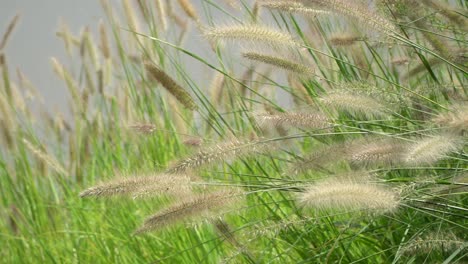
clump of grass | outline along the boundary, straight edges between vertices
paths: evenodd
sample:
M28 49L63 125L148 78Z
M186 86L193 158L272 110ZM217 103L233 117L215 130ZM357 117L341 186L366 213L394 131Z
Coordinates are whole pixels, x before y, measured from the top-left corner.
M0 133L5 133L6 148L0 148L0 184L2 188L1 208L9 208L0 217L10 222L0 226L7 247L0 247L0 255L6 256L5 262L51 262L55 256L68 255L84 235L82 230L95 235L93 243L82 243L72 256L75 262L94 262L111 257L125 261L198 262L216 263L220 260L255 263L259 251L266 261L325 263L345 261L381 263L391 258L400 262L419 262L419 255L399 254L412 234L435 227L463 235L466 209L465 145L458 143L467 130L464 65L467 59L462 24L449 25L443 10L427 1L390 0L379 5L398 21L398 30L382 15L355 1L337 0L309 0L235 1L239 10L223 10L226 6L218 1L203 1L203 13L197 13L190 0L168 1L123 0L123 10L113 10L109 0L101 0L112 27L111 34L99 23L100 43L93 42L94 30L85 26L80 37L75 37L62 23L61 36L73 67L52 60L57 75L65 81L73 100L73 117L69 124L46 113L38 121L26 113L29 104L23 102L21 92L30 90L19 70L20 90L16 88L5 58L5 50L0 50ZM165 172L112 180L82 191L82 197L138 197L165 196L150 202L159 208L164 201L174 202L146 220L136 233L161 229L177 223L210 219L234 207L232 217L212 222L226 244L214 240L212 227L186 231L180 227L139 244L109 224L117 221L123 229L134 224L125 209L88 210L83 214L83 201L76 201L76 186L110 170L159 167L174 155L187 152L195 154L178 160ZM185 37L191 36L189 22L195 20L197 28L211 40L232 40L239 44L256 46L242 55L251 60L288 71L289 87L284 85L285 79L250 65L242 73L233 58L238 49L222 49L190 37L190 47L209 48L207 58L189 50L183 43ZM232 139L206 146L203 142L256 132L255 118L261 126L276 128L281 136L268 138ZM323 36L333 36L342 23L316 14L336 14L356 20L356 36L332 37L325 42ZM388 65L397 53L417 58L425 63L414 65L429 74L423 75L413 71L403 80L404 69ZM46 149L53 149L56 161L63 160L69 177L38 177L51 165L38 154L47 155ZM452 250L447 257L435 246L436 253L424 257L424 261L438 263L460 260L464 257L462 247L446 246ZM364 39L366 27L371 27L406 44L387 47L390 41L384 40L375 45ZM402 212L388 217L372 217L368 223L350 223L347 219L351 210L374 214L398 210ZM136 120L157 120L156 125L138 124L130 128L142 133L165 132L133 142L127 141L134 136L121 128ZM292 199L299 190L299 201L306 207L317 209L317 218L303 217ZM232 17L239 26L203 27L200 20L214 26L219 15ZM162 67L172 62L193 90L174 81L175 74ZM244 195L228 188L241 188L249 193L247 210L241 214L236 206ZM209 76L202 67L216 71L210 99L204 82ZM171 95L164 96L142 85L160 82ZM195 71L183 64L189 56L203 66ZM32 146L43 153L35 154L22 138L38 139ZM275 20L275 29L255 24L265 20ZM128 246L109 251L116 241L129 241ZM289 95L293 96L299 110L290 113ZM288 164L294 172L308 172L296 178L289 177ZM206 186L221 185L227 188L215 193ZM261 6L286 13L270 12L264 18ZM206 165L218 165L220 170L197 170ZM285 132L296 127L302 130L291 136ZM37 144L44 131L47 145ZM262 107L269 113L251 117ZM244 228L247 238L233 235ZM197 113L180 112L181 105ZM321 108L309 112L304 104ZM144 61L154 57L161 65ZM378 137L356 137L363 134L382 135ZM261 228L270 222L278 228ZM449 109L437 115L437 111L447 105ZM29 158L28 151L33 153L38 162ZM388 189L394 186L405 194ZM349 45L341 49L329 45ZM422 89L428 85L436 87L432 90ZM229 161L248 156L237 163ZM446 240L457 240L446 233ZM440 86L447 81L449 90ZM182 5L182 13L173 6ZM297 19L295 13L308 17ZM309 60L319 76L314 75ZM454 16L465 11L458 8ZM231 259L239 255L244 261ZM415 138L415 135L437 135ZM433 166L441 158L448 159ZM60 210L66 201L67 210ZM350 113L330 116L336 112ZM422 236L424 242L432 239ZM136 3L140 10L133 10Z
M236 190L223 190L211 193L206 193L185 197L180 201L146 219L141 227L136 230L134 234L139 234L169 226L182 221L195 218L200 218L205 219L217 214L228 211L239 200L240 196L239 192Z
M195 102L189 93L183 88L179 84L160 68L154 64L150 62L146 62L145 67L150 76L156 80L172 94L182 105L188 109L193 110L197 110L198 108Z
M334 179L321 182L312 185L306 188L304 192L299 197L300 203L306 207L322 210L340 210L353 211L357 210L377 212L383 213L387 212L391 212L397 209L400 203L400 200L397 194L383 187L368 183L361 183L350 181L342 181Z

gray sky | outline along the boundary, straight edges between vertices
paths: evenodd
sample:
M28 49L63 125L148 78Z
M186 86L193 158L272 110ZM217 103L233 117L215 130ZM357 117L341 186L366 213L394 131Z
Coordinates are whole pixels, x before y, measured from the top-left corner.
M92 0L1 0L0 17L0 34L4 33L7 24L16 13L21 13L21 19L9 41L5 51L9 65L11 74L16 76L15 71L18 66L38 89L45 98L45 103L49 105L49 109L54 109L56 104L62 110L67 103L66 89L62 82L53 74L50 59L53 56L63 60L65 59L65 51L63 43L55 34L59 27L59 22L61 17L69 26L71 31L75 34L79 33L83 26L88 25L92 28L97 28L99 19L103 18L103 13L98 0Z

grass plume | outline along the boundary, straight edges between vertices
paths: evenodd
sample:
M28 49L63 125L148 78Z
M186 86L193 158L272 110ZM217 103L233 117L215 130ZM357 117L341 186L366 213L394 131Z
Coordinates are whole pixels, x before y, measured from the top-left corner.
M422 234L417 235L406 244L402 249L402 254L419 255L423 254L425 255L430 254L436 252L453 252L458 249L463 249L468 248L468 242L463 240L459 238L454 234L450 232L439 231L430 233L426 232Z
M164 87L183 105L188 109L193 110L197 110L198 108L195 102L189 93L183 88L179 84L160 68L154 64L150 62L145 62L145 67L149 75L160 83Z
M360 183L349 181L338 180L334 179L317 183L310 186L300 195L299 199L300 203L306 207L313 208L320 210L351 210L349 211L359 210L377 212L390 212L395 210L399 204L399 199L397 194L383 187L367 183Z
M314 71L308 66L288 60L288 59L281 57L258 53L254 52L242 52L242 56L247 59L260 62L274 66L291 72L296 73L303 75L308 75L310 76L314 75Z
M405 143L391 139L360 139L356 140L353 140L347 143L344 149L347 161L356 166L373 166L398 164L402 162L403 157L402 156L406 147Z
M289 33L278 31L274 29L262 26L256 25L233 25L235 26L230 26L208 27L204 29L204 34L208 39L217 40L222 40L245 41L253 43L259 43L270 46L275 47L292 47L296 48L300 46L300 43L295 40Z
M197 217L198 218L206 218L218 213L228 210L239 198L239 193L234 190L223 190L211 193L205 193L194 196L189 196L178 202L146 219L141 227L136 230L135 235L164 227L189 219Z
M43 161L58 173L63 175L67 175L68 174L66 170L63 167L54 157L42 150L34 146L32 143L25 139L23 139L23 142L26 147L37 157L41 160Z
M190 185L190 178L183 175L149 174L151 175L123 178L104 183L87 189L80 193L80 197L101 197L124 196L131 196L134 198L165 195L171 195L176 196L185 195L191 192Z
M348 91L343 89L338 89L340 90L335 90L327 94L320 97L320 101L325 105L330 108L338 110L345 111L354 115L359 115L364 116L367 118L371 118L375 116L380 117L384 117L388 115L388 108L385 103L377 98L373 97L360 93L352 91Z
M153 124L133 124L135 125L131 125L130 128L140 133L145 134L150 134L156 131L157 127Z
M324 14L329 14L330 12L325 10L317 9L310 8L305 6L301 3L297 1L295 1L281 0L277 1L264 0L259 2L260 6L270 9L277 10L290 13L296 13L307 16L312 16Z
M268 114L258 114L254 116L258 124L263 128L273 127L276 128L288 129L292 127L304 129L321 129L330 128L331 124L332 124L328 117L322 113L294 112L288 112L290 113Z
M184 10L185 14L193 20L197 22L200 20L199 16L197 13L195 8L192 4L190 0L177 0L182 9Z
M391 36L395 36L397 34L397 30L394 24L385 18L376 13L372 12L365 6L359 4L355 2L351 2L346 0L301 0L302 3L307 7L317 8L326 10L349 17L361 23L361 25L366 25L376 30L384 33Z
M455 151L461 147L461 143L458 138L458 137L450 135L439 135L437 136L424 138L410 145L407 150L405 154L404 161L408 164L412 165L431 164L436 162L451 152Z
M4 50L9 39L19 21L20 17L19 13L18 15L17 13L10 22L7 27L5 32L2 37L0 43L0 51Z
M453 131L457 133L461 133L468 130L468 104L455 104L450 107L450 111L443 113L438 114L437 116L432 119L432 122L446 129Z
M261 153L274 149L274 142L263 142L260 140L247 141L237 139L221 143L220 143L210 147L204 147L196 154L190 157L177 162L167 170L167 173L174 174L183 173L217 161L224 161L228 159L233 159L249 155Z

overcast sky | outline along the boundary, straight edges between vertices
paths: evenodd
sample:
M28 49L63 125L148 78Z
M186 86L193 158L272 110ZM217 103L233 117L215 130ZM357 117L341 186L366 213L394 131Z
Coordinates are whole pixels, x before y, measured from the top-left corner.
M55 34L59 27L59 22L61 18L69 25L72 32L76 34L79 33L83 26L88 25L93 28L97 26L99 19L103 18L103 13L98 0L1 0L0 17L0 34L3 34L8 23L18 12L21 16L20 21L15 30L8 43L5 51L9 65L11 74L15 74L16 79L15 69L19 67L44 96L46 104L50 105L49 109L53 110L56 104L61 110L66 104L66 89L62 82L53 74L50 61L50 57L57 57L60 59L65 59L65 50L63 44Z

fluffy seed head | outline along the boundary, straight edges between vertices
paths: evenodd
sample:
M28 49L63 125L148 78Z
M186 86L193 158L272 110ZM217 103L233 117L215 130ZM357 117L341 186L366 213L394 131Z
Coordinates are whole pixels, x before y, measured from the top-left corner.
M131 125L130 128L140 133L146 134L150 134L156 131L156 126L153 124L133 124L135 125Z
M331 108L348 112L352 114L358 115L362 115L369 118L376 116L382 117L387 115L387 108L385 104L379 100L366 95L361 94L344 90L337 90L321 97L320 100L322 103Z
M363 40L363 38L359 36L348 34L339 34L341 35L337 35L333 36L328 39L331 45L336 46L350 46L357 43L359 41Z
M405 149L405 144L394 140L373 140L375 141L362 140L360 139L349 142L345 148L346 158L347 161L354 165L374 166L383 165L389 165L401 162L402 158L402 154Z
M0 51L4 49L8 41L10 36L14 30L14 29L18 23L20 18L20 14L16 14L13 18L8 25L6 30L1 39L0 44Z
M189 17L195 21L199 21L199 17L196 11L196 10L190 1L191 0L177 0L179 4L182 8L188 17Z
M264 153L270 150L271 151L275 147L274 143L268 142L263 142L259 140L247 141L235 139L235 140L222 143L209 147L203 148L196 154L190 157L177 162L177 163L169 168L166 172L170 174L176 173L174 174L182 173L207 165L216 161L223 161L228 159L232 159L250 155L254 153Z
M274 66L284 69L291 72L296 73L303 75L314 75L314 71L308 66L288 60L288 59L276 56L275 56L253 52L245 52L241 54L246 58L250 60L261 62Z
M142 226L135 231L136 234L142 233L167 226L193 217L204 218L209 217L215 214L224 212L231 208L239 198L239 192L234 190L224 190L211 193L206 193L195 196L190 196L186 197L181 201L157 213L145 220Z
M187 108L191 110L197 110L198 108L195 102L188 92L183 88L174 80L166 73L161 69L152 63L146 61L145 66L148 73L163 86L183 105Z
M43 161L57 172L63 175L67 175L66 171L58 161L53 156L38 148L31 143L27 140L23 138L23 142L28 149L37 157L41 160Z
M438 135L440 136L430 137L424 138L410 145L404 155L404 160L407 164L412 165L429 164L434 163L441 159L446 155L460 148L461 146L460 142L457 137L449 135Z
M100 48L104 57L104 58L109 59L111 55L110 47L108 37L107 31L103 22L101 20L99 24L100 40Z
M266 27L255 25L237 25L233 26L229 26L211 27L204 29L204 33L205 37L215 40L236 40L245 41L253 43L260 43L272 46L273 47L299 47L300 45L290 34Z
M293 1L289 0L286 1L282 0L283 1L280 0L276 1L263 1L259 2L260 6L270 9L273 9L285 12L302 14L303 15L309 15L313 16L323 14L329 14L330 12L325 10L315 9L306 7L301 3L297 1Z
M195 147L199 147L203 144L203 140L202 138L194 137L195 138L190 138L183 141L183 144L187 146Z
M321 113L311 113L289 112L291 113L267 114L258 114L254 116L258 124L263 128L267 128L272 127L276 128L287 129L293 127L305 129L320 129L327 128L332 124L328 117Z
M408 65L410 61L410 58L406 57L407 56L403 56L401 57L397 57L391 60L391 64L395 65L396 66Z
M431 233L421 234L415 237L408 242L402 249L402 253L410 255L421 254L429 254L435 251L453 252L459 248L468 248L468 242L465 241L459 238L453 233L449 232L438 231L437 233Z
M300 2L304 4L304 6L312 8L317 8L326 10L349 17L361 23L361 25L366 25L386 34L392 36L396 34L397 30L393 23L378 14L372 12L365 6L360 5L353 1L343 0L301 0Z
M463 105L455 105L451 107L450 112L438 114L432 121L438 125L444 127L457 133L461 133L468 130L468 103Z
M380 212L382 213L395 210L399 204L399 200L397 194L382 187L366 183L358 183L350 181L329 180L315 184L310 186L300 195L299 200L304 206L321 210L366 210Z
M101 197L124 196L131 196L135 198L163 195L177 195L177 196L189 194L191 192L190 185L190 180L189 176L179 175L154 174L150 175L124 178L119 179L89 188L80 193L80 197Z

